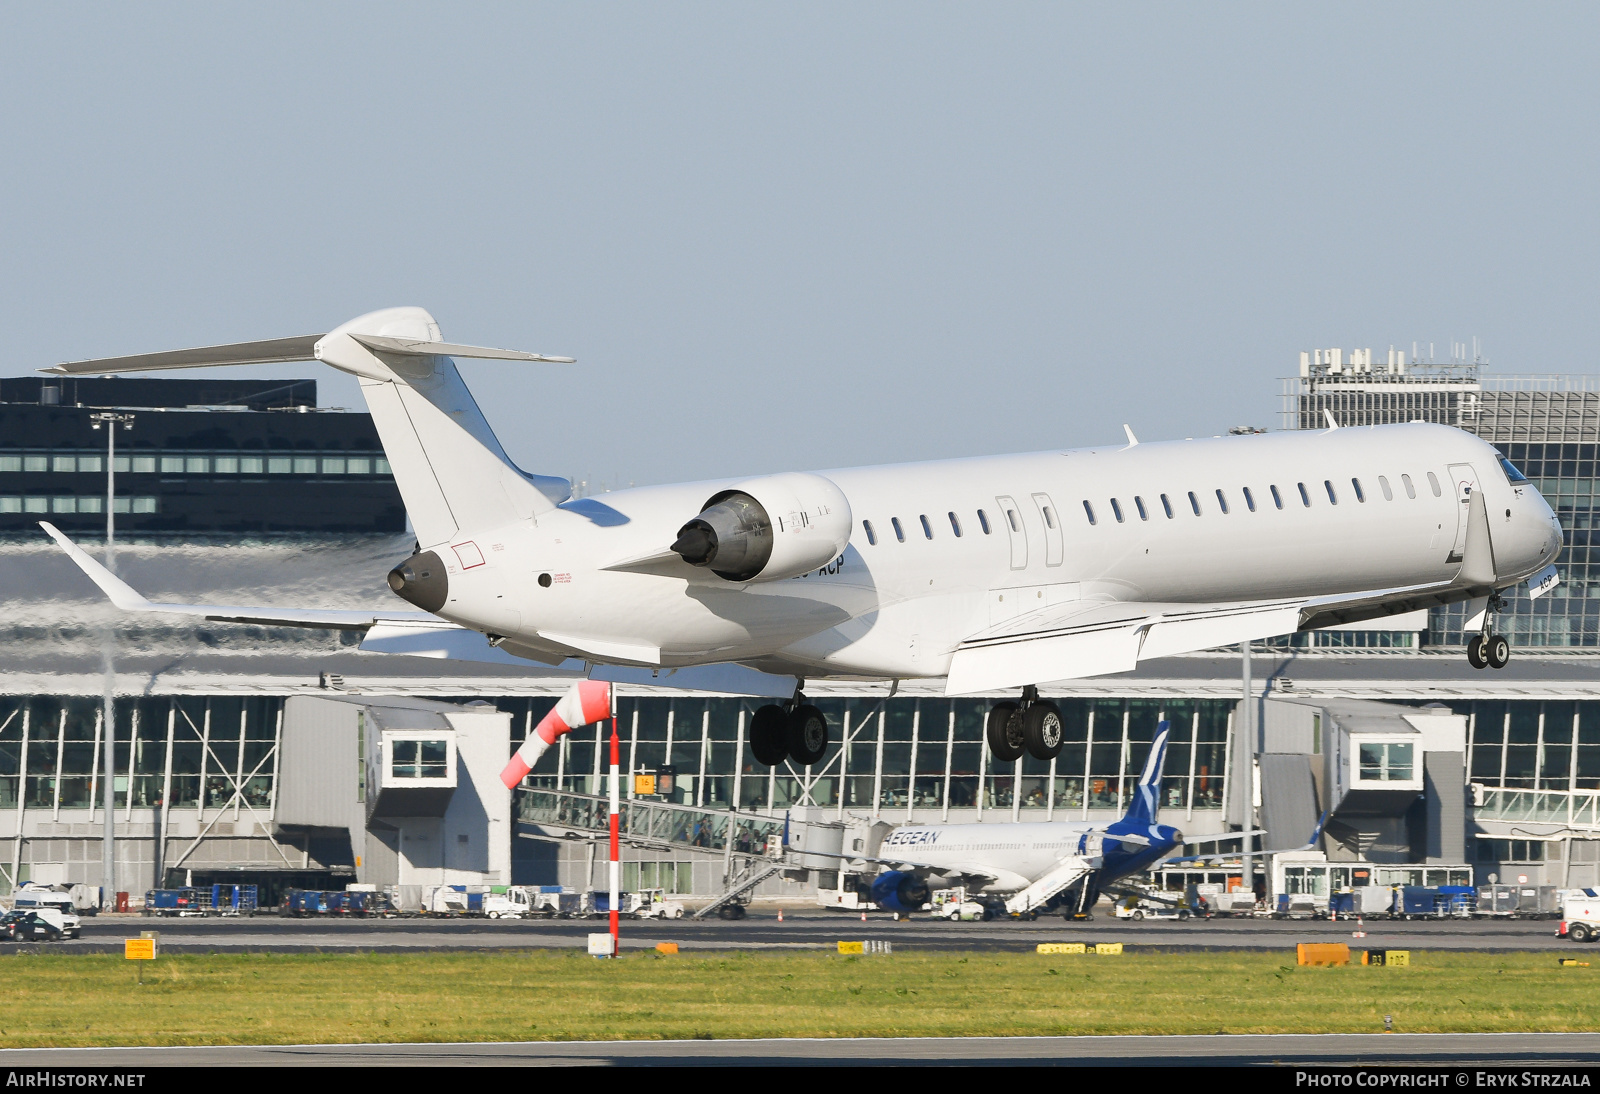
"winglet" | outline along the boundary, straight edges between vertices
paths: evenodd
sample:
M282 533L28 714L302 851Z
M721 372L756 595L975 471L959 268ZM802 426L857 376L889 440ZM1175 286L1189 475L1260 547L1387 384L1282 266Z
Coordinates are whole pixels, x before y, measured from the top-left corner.
M1325 420L1330 431L1335 430L1340 428L1339 424L1334 417L1328 407L1323 408Z
M93 559L49 522L39 522L41 526L83 572L97 585L118 608L129 611L149 610L152 606L148 600Z
M1123 427L1128 440L1128 446L1130 448L1139 444L1138 440L1131 428L1131 426L1125 423Z

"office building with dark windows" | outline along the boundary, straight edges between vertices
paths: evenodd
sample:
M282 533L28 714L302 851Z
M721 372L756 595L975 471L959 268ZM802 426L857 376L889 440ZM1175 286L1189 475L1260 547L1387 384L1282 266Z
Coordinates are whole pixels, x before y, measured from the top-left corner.
M317 408L314 380L199 380L114 377L98 378L19 377L0 379L0 535L34 534L43 519L71 534L100 532L105 526L108 454L114 450L115 494L111 500L119 533L128 536L232 536L399 533L405 531L405 511L369 414Z

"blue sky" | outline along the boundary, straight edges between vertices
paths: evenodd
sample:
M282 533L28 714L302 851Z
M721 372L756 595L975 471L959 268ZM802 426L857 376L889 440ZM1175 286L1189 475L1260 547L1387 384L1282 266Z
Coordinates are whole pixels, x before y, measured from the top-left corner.
M576 355L573 368L471 363L462 368L513 456L533 471L641 483L1119 441L1124 420L1144 439L1214 434L1236 424L1277 425L1277 382L1307 349L1480 340L1494 371L1596 372L1598 8L1592 5L971 4L41 5L0 5L0 302L6 375L65 360L318 331L378 306L425 305L452 340ZM353 404L355 385L304 365L324 383L325 402Z

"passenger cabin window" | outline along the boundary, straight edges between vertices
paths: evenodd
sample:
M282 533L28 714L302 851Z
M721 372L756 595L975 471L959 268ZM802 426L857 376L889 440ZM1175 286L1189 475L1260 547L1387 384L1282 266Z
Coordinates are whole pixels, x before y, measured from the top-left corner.
M1041 505L1041 511L1048 529L1055 529L1057 525L1052 506L1047 505ZM1113 507L1115 507L1115 501L1113 501Z
M1188 491L1187 496L1194 514L1197 516L1201 515L1201 509L1197 497L1193 491Z
M957 515L952 511L948 513L948 518L952 528L953 535L959 539L962 535L962 530Z
M1411 477L1407 474L1401 474L1402 482L1407 494L1408 498L1413 500L1417 497Z
M983 509L978 509L977 514L981 530L986 535L993 534L985 512Z
M1009 508L1005 510L1008 521L1012 530L1019 533L1022 531L1019 517L1016 511Z
M1256 511L1256 507L1251 490L1247 487L1243 487L1242 493L1247 505L1248 510L1252 512Z
M1390 483L1385 476L1380 475L1378 479L1380 487L1386 501L1393 501L1393 494Z
M1324 484L1327 495L1331 504L1337 505L1338 501L1331 480L1325 480Z
M1365 499L1364 492L1358 478L1353 477L1351 481L1354 493L1359 503L1364 503Z
M1311 503L1309 494L1304 483L1302 482L1297 484L1298 490L1304 506L1310 507Z
M1134 500L1137 511L1141 520L1146 521L1149 519L1147 510L1140 496L1136 496Z
M1223 515L1227 515L1229 511L1228 505L1223 491L1219 488L1215 491L1219 506Z
M1091 525L1098 524L1091 504L1086 498L1082 503L1088 520Z
M876 546L877 540L874 528L870 520L863 520L863 526L869 545Z
M901 523L896 516L891 519L891 524L897 539L901 543L905 542L905 535Z
M1111 498L1110 503L1115 518L1118 523L1124 523L1124 514L1117 499Z
M1169 520L1174 518L1174 511L1170 501L1167 495L1163 493L1160 497L1166 516Z
M931 540L933 536L931 525L926 515L920 515L919 519L925 535L926 539Z
M1270 485L1269 490L1276 508L1281 510L1285 507L1278 489L1275 485Z
M1426 473L1430 486L1435 497L1440 497L1442 493L1440 482L1434 473L1430 471Z

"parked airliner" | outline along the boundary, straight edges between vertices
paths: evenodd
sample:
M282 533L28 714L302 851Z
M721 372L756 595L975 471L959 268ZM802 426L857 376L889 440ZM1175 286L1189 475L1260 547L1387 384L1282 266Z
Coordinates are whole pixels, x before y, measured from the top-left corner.
M462 381L452 357L567 364L571 359L445 343L427 311L410 306L369 313L322 335L55 365L52 373L88 374L315 359L358 377L417 538L416 551L387 574L390 587L419 612L150 603L46 524L45 528L120 607L233 621L362 630L362 650L566 666L600 677L771 696L750 724L750 747L762 763L818 761L828 742L828 724L802 693L807 679L943 677L949 694L1017 692L991 709L986 735L997 758L1050 757L1061 749L1061 714L1037 689L1056 681L1127 671L1142 660L1469 600L1472 664L1504 666L1510 646L1494 629L1501 591L1528 578L1535 596L1552 586L1562 531L1545 499L1488 444L1454 428L1423 423L1148 443L1073 450L750 477L633 489L575 500L566 480L523 472L509 459Z
M971 892L1004 895L1006 912L1028 915L1062 906L1069 915L1092 908L1100 890L1120 879L1147 871L1174 852L1185 840L1175 827L1156 823L1157 802L1171 723L1161 721L1125 816L1107 825L1078 822L1043 822L904 825L887 834L874 857L841 855L889 867L873 878L869 895L882 909L897 913L917 912L929 900L930 881L965 885Z

